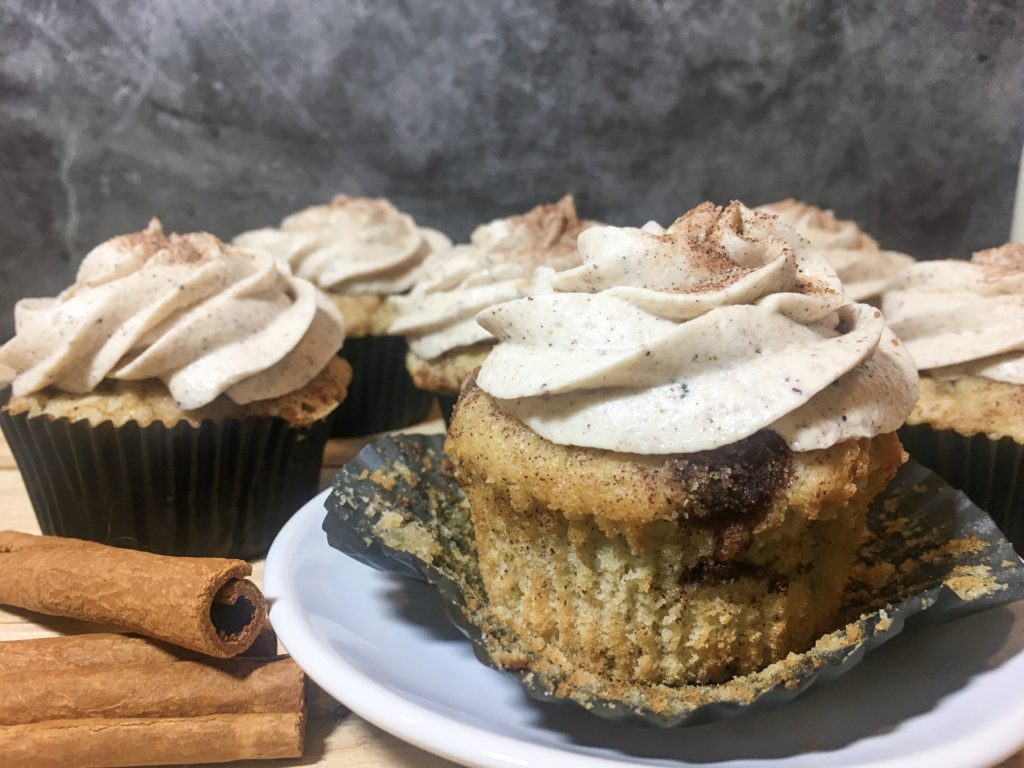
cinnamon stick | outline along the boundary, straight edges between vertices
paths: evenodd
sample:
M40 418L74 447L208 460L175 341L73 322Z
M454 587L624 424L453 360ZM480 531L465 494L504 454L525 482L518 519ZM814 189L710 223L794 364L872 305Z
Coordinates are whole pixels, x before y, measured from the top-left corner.
M259 635L266 622L266 603L256 585L246 579L252 567L242 560L163 556L75 539L2 531L0 535L0 603L48 614L108 624L219 658L233 657L246 650Z
M275 660L235 659L212 662L169 661L128 666L95 666L54 670L28 669L0 674L0 725L15 725L53 720L74 720L92 718L157 718L250 713L297 713L303 709L303 673L290 657Z
M0 643L0 674L27 669L39 670L113 666L127 666L184 660L203 660L207 655L184 649L139 636L98 632L85 634L4 641ZM278 657L276 636L268 626L241 657L270 659Z
M258 713L202 716L198 717L145 719L138 718L55 721L0 727L0 750L5 768L48 768L73 765L77 768L116 768L127 766L216 763L247 759L267 759L301 756L304 735L304 719L297 713Z
M305 707L304 674L289 656L272 659L181 660L181 652L142 638L95 634L0 643L0 761L3 766L115 766L213 762L299 756L303 750Z

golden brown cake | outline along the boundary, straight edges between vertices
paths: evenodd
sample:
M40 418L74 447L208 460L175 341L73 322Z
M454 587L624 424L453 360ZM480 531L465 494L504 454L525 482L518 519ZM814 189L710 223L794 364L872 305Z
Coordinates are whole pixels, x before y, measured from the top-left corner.
M288 516L316 491L320 461L331 415L345 399L352 372L349 362L335 356L344 339L343 320L332 302L310 282L296 276L269 255L232 247L205 233L166 235L156 220L145 231L119 236L96 247L83 259L75 283L55 298L23 299L16 308L16 336L0 349L1 384L12 386L0 410L0 424L17 461L44 532L176 554L254 556L261 555Z
M683 216L668 229L595 227L579 236L583 266L560 273L541 270L533 295L483 311L478 319L499 341L460 397L445 443L471 507L479 561L490 610L531 650L529 658L504 658L509 667L571 670L582 679L596 675L607 685L714 683L751 672L807 646L831 628L863 533L869 503L889 482L905 458L895 431L917 397L913 364L874 308L844 303L840 282L822 257L774 217L734 204L723 210L706 204Z
M1024 551L1024 328L1024 244L1012 243L978 252L969 260L923 261L901 272L891 280L881 301L887 318L913 357L921 373L920 398L901 435L912 458L934 470L990 514L1019 551Z

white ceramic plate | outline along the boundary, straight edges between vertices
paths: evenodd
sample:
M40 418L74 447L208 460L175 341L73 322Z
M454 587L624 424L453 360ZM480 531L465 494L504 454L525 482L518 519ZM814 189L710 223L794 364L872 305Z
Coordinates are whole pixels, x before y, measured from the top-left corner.
M273 625L289 652L316 683L363 718L409 742L465 765L494 767L557 766L580 768L617 765L775 768L779 766L977 766L995 763L1024 746L1024 602L992 610L942 626L908 630L871 654L859 666L835 682L772 711L703 726L668 730L602 720L571 704L543 704L528 699L515 679L478 663L470 645L444 617L439 597L431 587L369 568L328 547L322 529L324 492L304 506L278 535L267 558L264 582Z

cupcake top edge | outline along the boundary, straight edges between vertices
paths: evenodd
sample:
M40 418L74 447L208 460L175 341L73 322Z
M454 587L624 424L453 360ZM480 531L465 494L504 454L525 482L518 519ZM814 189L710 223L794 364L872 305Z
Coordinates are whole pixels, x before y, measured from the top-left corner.
M724 447L766 428L779 433L793 451L824 448L841 441L893 431L904 422L917 397L917 376L912 362L875 307L847 302L839 279L823 255L777 217L735 201L722 208L707 202L682 215L667 230L652 222L642 228L595 226L579 234L580 266L559 272L539 268L531 295L483 310L477 320L499 340L479 372L476 383L507 411L551 442L637 454L687 453Z
M209 233L166 234L155 218L144 231L118 236L96 246L82 261L75 283L53 298L30 298L19 301L15 309L16 336L0 348L0 373L7 367L9 373L0 383L10 383L15 397L51 388L72 393L91 393L102 380L162 380L183 411L203 407L223 394L238 405L270 399L298 390L315 378L336 354L344 339L344 322L334 305L312 283L292 275L287 266L267 255L227 245Z
M882 298L882 306L892 328L905 343L919 369L939 378L974 376L1024 386L1024 243L1008 243L974 253L970 260L940 260L919 262L903 270L891 279Z
M444 234L434 229L418 226L412 217L402 212L386 199L340 195L325 204L312 206L289 215L277 226L242 232L232 240L238 246L267 253L288 262L294 273L333 293L390 295L404 293L417 283L422 262L430 253L449 249L452 243Z
M412 353L425 360L432 360L450 352L493 341L493 337L475 321L476 314L484 308L525 295L529 290L534 270L541 265L561 270L580 264L576 243L578 234L592 224L578 217L572 196L566 195L557 201L537 206L525 213L497 219L474 228L468 243L459 244L449 250L431 254L424 262L419 282L408 295L392 297L388 301L396 313L389 332L407 337Z
M774 214L784 223L795 230L822 253L837 272L844 285L847 297L854 301L867 301L880 295L888 278L915 262L912 256L896 251L881 249L875 239L862 230L854 221L837 218L833 211L789 198L760 206L758 210Z

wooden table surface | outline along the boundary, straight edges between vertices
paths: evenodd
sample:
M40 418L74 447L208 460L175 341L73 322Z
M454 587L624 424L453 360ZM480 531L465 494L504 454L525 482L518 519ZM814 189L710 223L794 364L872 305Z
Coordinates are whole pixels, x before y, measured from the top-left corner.
M300 760L255 761L230 764L247 768L283 766L323 766L353 768L451 768L453 764L405 743L363 720L321 692L315 690L311 697L310 718L306 742L306 757ZM38 533L39 529L18 470L8 447L0 436L0 528ZM102 629L69 620L39 616L0 607L0 640L50 636ZM359 439L330 441L325 452L322 484L326 486L335 469L356 453L366 441ZM407 431L436 432L444 428L440 419L433 419ZM999 768L1024 768L1024 750L1000 765ZM253 576L259 582L262 578L262 562L256 562Z

